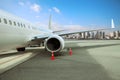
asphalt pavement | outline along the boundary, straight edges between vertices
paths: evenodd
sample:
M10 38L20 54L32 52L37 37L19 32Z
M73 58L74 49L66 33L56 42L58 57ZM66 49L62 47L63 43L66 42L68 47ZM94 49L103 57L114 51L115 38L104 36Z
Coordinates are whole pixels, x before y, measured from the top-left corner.
M0 80L120 80L120 40L82 40L78 41L70 41L66 42L66 44L67 48L72 48L72 56L69 55L69 53L68 49L65 49L61 52L61 55L55 56L55 60L53 61L49 58L51 57L49 52L46 52L43 48L43 50L36 49L30 51L34 53L38 52L37 53L37 55L28 60L5 72L0 75Z

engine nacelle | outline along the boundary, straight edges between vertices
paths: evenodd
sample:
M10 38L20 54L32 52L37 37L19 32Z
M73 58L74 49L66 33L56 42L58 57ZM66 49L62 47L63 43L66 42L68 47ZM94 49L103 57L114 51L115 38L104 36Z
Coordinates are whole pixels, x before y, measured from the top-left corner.
M49 52L53 52L51 51L56 52L57 52L61 51L64 47L64 42L63 38L57 35L53 35L51 36L46 39L44 45L45 43L45 47Z

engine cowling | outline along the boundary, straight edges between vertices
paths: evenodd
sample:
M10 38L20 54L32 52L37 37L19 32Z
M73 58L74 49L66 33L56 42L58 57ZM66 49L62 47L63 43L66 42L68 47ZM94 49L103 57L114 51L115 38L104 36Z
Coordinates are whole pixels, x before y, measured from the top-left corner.
M54 35L50 36L50 37L46 39L44 44L46 49L50 52L53 52L51 51L56 52L57 52L61 51L64 47L64 42L63 38L57 35Z

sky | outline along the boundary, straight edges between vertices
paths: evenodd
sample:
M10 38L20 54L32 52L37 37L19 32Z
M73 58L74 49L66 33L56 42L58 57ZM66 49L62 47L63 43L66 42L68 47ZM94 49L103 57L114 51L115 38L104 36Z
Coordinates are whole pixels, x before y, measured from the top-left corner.
M1 9L15 15L25 19L35 24L41 25L43 27L48 27L49 17L51 13L52 17L52 23L53 29L57 30L65 28L65 29L69 28L70 29L82 29L95 28L99 28L110 27L111 23L111 19L113 19L116 27L120 27L120 0L0 0L0 9Z

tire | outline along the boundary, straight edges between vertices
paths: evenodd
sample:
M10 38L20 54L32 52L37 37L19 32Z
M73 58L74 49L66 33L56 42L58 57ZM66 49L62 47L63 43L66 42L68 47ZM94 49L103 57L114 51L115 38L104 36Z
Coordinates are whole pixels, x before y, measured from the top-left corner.
M25 47L21 47L23 48L17 48L17 50L18 52L23 51L25 51Z

